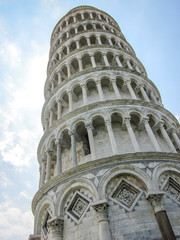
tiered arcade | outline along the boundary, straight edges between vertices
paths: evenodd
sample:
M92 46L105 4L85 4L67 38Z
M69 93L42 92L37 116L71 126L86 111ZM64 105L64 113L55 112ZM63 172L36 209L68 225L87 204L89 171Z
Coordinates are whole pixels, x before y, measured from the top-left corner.
M29 239L56 240L85 239L89 240L152 239L175 239L180 233L180 212L179 208L180 200L180 154L179 123L173 115L163 107L159 91L147 75L145 68L136 56L134 51L123 35L118 25L110 15L93 7L87 6L81 6L71 10L58 22L53 31L51 39L51 45L47 70L47 77L44 90L45 100L42 112L42 122L44 133L38 148L38 159L40 166L40 179L39 190L33 200L32 209L35 216L34 233ZM162 220L165 225L161 224Z

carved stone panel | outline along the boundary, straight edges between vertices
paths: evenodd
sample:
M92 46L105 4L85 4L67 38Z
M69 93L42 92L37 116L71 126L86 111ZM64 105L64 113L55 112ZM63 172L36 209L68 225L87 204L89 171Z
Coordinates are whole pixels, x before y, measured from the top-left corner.
M169 177L170 178L167 178L163 186L162 185L162 189L166 192L167 195L178 203L180 204L180 184L176 182L173 178Z
M142 193L142 191L138 188L130 183L126 180L125 179L121 179L121 180L117 186L115 188L112 193L110 197L112 201L116 202L117 203L129 211L131 211L137 202L140 197Z
M79 192L77 191L74 195L74 196L68 206L66 210L66 212L70 218L71 217L75 222L79 223L88 209L89 208L90 200L85 196Z

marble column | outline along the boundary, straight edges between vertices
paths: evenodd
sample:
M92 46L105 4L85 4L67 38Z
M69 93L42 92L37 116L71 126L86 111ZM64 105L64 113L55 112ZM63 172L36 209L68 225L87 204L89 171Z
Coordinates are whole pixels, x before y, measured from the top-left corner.
M82 71L83 69L82 61L81 58L76 59L78 60L79 67L79 71Z
M73 16L74 23L76 23L76 16Z
M137 99L137 98L131 85L131 84L130 80L128 80L124 83L126 84L132 99Z
M162 135L168 146L172 152L176 153L176 150L173 144L172 143L172 142L167 133L165 129L164 128L164 123L162 120L159 124L159 127Z
M127 65L130 70L134 70L130 63L130 61L131 60L127 59L126 60Z
M92 67L96 67L96 61L95 63L94 55L90 55L90 56Z
M46 163L44 159L42 159L40 169L40 177L39 188L40 188L44 185L45 179L45 175Z
M70 67L70 63L67 63L67 77L69 78L71 75Z
M131 118L125 118L124 121L125 124L130 138L135 152L140 152L140 150L139 145L137 141L133 130L131 126L130 119Z
M149 120L148 118L144 118L143 120L146 131L150 139L153 146L156 151L161 151L160 147L152 130L149 124Z
M69 106L69 112L73 111L72 110L72 106L73 102L72 97L72 93L70 89L67 93L68 94Z
M50 114L49 127L51 127L53 122L53 109L51 107L50 112Z
M57 139L55 143L57 147L56 165L56 173L55 174L56 176L62 172L62 157L61 156L62 152L60 151L62 151L61 146L61 141L59 138L58 141Z
M89 142L91 154L91 160L97 159L96 158L96 153L95 148L93 134L93 130L92 132L93 128L92 126L89 122L89 124L85 124L87 125L85 126L87 130Z
M107 57L105 53L103 53L103 58L106 66L110 66L109 62L108 61Z
M116 97L117 99L121 99L121 96L117 86L116 81L117 80L113 79L111 81L113 87L114 93L115 91Z
M100 201L93 203L92 206L97 213L98 218L99 232L99 240L110 240L112 239L109 225L108 216L108 204L106 200L100 200Z
M46 153L47 157L46 172L46 182L50 179L51 175L51 166L52 154L53 152L49 150L47 150Z
M150 203L154 211L155 215L160 231L162 235L162 239L165 240L175 240L176 238L173 231L172 227L166 212L163 205L162 200L164 193L152 193L147 196L147 199Z
M69 131L69 134L71 138L71 145L72 157L73 167L77 166L77 158L76 147L75 132L73 131Z
M58 84L61 84L62 80L62 77L60 72L57 73L58 77Z
M117 153L117 146L114 135L112 127L111 122L110 120L106 120L105 123L107 128L108 134L110 141L113 154L116 155Z
M176 130L173 128L171 128L170 131L178 148L180 151L180 141L176 133Z
M87 96L86 85L85 84L81 84L82 92L83 98L83 102L85 106L87 103Z
M79 49L80 48L79 41L78 39L76 42L76 48Z
M155 104L158 104L157 100L152 90L150 90L150 95L153 100Z
M101 81L99 79L96 83L97 88L100 98L101 102L102 101L104 100L104 96L101 85Z
M85 38L87 39L87 45L90 46L91 46L90 37Z
M121 61L120 63L119 56L117 54L115 57L117 63L119 67L123 67Z
M111 38L108 38L109 43L112 47L113 46L113 42L112 44Z
M101 36L97 36L98 44L101 45L102 45L102 43L100 37Z
M47 224L49 231L50 229L52 240L63 240L63 232L64 220L61 218L54 217L54 218L48 220Z
M61 101L58 97L58 99L56 99L57 105L57 111L58 121L61 117Z
M144 91L144 87L141 83L140 86L139 84L140 90L143 96L145 101L150 102L150 101L147 95L145 89Z

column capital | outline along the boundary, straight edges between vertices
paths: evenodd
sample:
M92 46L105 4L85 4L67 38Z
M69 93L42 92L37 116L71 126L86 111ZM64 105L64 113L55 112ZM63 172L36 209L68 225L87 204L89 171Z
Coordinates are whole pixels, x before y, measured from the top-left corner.
M99 79L95 81L96 86L97 85L101 84L101 80Z
M52 233L53 237L59 237L63 235L63 231L64 221L62 218L60 218L54 217L56 218L49 219L47 223L48 229L49 227Z
M144 83L139 83L138 87L144 87L145 86Z
M61 103L62 101L62 99L58 98L57 97L55 101L58 103Z
M126 124L130 124L131 117L125 117L124 120L125 125Z
M101 200L96 202L95 202L91 204L91 205L98 214L99 221L108 220L108 202L105 200Z
M126 86L127 84L132 82L130 81L132 80L129 79L125 80L125 82Z
M167 131L172 134L175 133L176 133L176 129L174 127L170 127L170 129L169 127Z
M45 153L46 153L47 156L52 156L53 151L49 149L47 149Z
M85 83L81 83L80 85L82 88L86 88L86 84Z
M144 123L145 124L149 123L149 117L145 117L143 118L142 119L142 120Z
M164 192L156 192L158 193L154 192L156 193L151 193L147 196L147 200L149 201L153 208L155 213L160 212L158 211L163 211L164 209L162 201L164 194Z
M111 125L111 119L106 119L105 122L106 126L109 125Z
M62 145L62 140L60 139L56 139L55 144L58 145Z
M92 131L93 128L92 123L88 122L90 123L86 123L85 126L86 129L91 129Z
M116 79L112 79L110 80L112 83L116 83Z
M28 239L29 240L40 240L41 238L41 236L39 235L30 235Z
M68 132L70 136L74 135L75 137L75 133L76 134L74 130L69 130Z

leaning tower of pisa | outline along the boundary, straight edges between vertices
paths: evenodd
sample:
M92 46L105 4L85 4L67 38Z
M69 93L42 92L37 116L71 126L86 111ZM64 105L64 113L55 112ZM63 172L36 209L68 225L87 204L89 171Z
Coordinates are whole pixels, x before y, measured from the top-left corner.
M44 89L45 102L42 111L42 124L44 132L38 147L38 159L40 167L40 178L39 189L32 202L32 209L34 216L34 233L28 239L35 240L102 240L180 239L180 155L179 124L174 116L167 110L163 106L160 94L153 82L148 78L145 68L124 36L115 20L105 12L90 6L80 6L71 10L56 24L51 37L49 60L47 68L47 77Z

